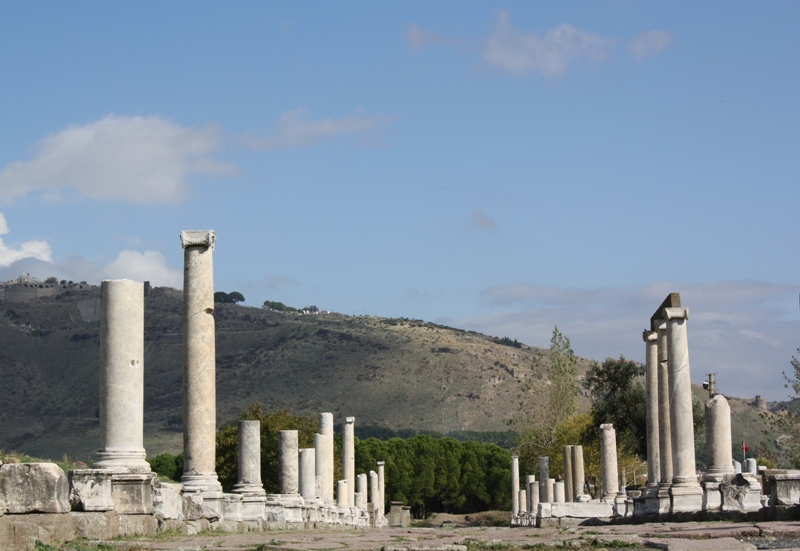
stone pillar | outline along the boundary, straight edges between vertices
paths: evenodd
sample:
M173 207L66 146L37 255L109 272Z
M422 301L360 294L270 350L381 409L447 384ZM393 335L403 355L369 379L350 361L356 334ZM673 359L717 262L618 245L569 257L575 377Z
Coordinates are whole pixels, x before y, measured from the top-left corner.
M574 445L572 448L573 485L573 489L575 498L579 495L584 494L585 478L584 470L583 451L582 445Z
M658 403L660 480L658 485L663 489L667 489L672 485L673 471L671 425L670 409L671 405L670 392L666 324L662 319L655 322L657 329L658 371Z
M722 482L724 475L734 475L732 451L731 422L731 412L727 401L724 396L717 394L705 402L705 420L706 450L708 467L702 479L707 482Z
M545 481L545 502L550 503L554 503L555 487L555 479L551 478L547 478Z
M566 445L562 447L563 463L563 473L565 498L564 502L573 502L574 499L572 464L572 445Z
M370 479L369 500L373 505L373 510L376 510L378 501L380 500L380 495L378 475L375 471L370 471L369 474Z
M534 503L538 506L539 498L538 493L538 487L534 475L527 475L525 487L527 500L526 507L527 511L533 514L537 513Z
M241 420L238 426L238 481L231 492L246 495L266 495L261 479L260 428L260 420Z
M554 483L554 494L553 503L565 503L565 484L562 480Z
M660 456L659 431L659 396L658 373L658 333L654 331L643 331L643 339L646 345L646 370L645 374L646 408L647 459L648 471L647 486L651 488L657 488L661 476Z
M334 482L334 440L333 417L333 413L319 413L319 435L323 438L317 439L315 436L316 460L316 469L317 475L321 477L322 491L322 498L332 501L334 496L333 488Z
M619 492L616 437L615 431L612 424L601 424L600 439L601 463L603 487L602 499L612 501Z
M367 474L363 473L357 475L357 491L361 496L363 500L362 508L366 509L366 504L368 501L368 489Z
M279 493L284 494L299 494L298 470L299 460L298 430L280 430L278 433L278 453L279 475Z
M222 489L215 471L216 427L215 331L214 312L213 254L215 233L209 230L182 231L180 236L184 252L184 281L183 296L184 308L183 331L183 378L184 470L182 481L185 491L204 490L204 497L210 493L221 494Z
M547 488L546 484L549 477L549 457L539 457L539 470L540 492L540 501L544 503L549 502L547 498Z
M305 500L313 499L317 497L316 492L316 485L315 448L303 448L299 450L299 492Z
M142 283L129 280L106 280L101 283L101 328L99 388L100 408L100 446L94 468L105 469L120 473L150 473L150 467L145 458L146 454L143 444L144 350L144 287Z
M342 446L343 462L342 460L343 476L347 482L348 494L348 506L354 506L355 480L354 422L356 417L346 417L343 429Z
M341 508L349 507L349 493L348 487L347 480L339 480L337 483L337 493L336 498L337 506Z
M664 308L667 326L668 363L669 371L670 407L673 472L672 486L670 488L671 512L693 511L700 510L702 505L702 490L697 480L695 458L694 432L690 370L686 324L689 313L688 307Z
M516 515L519 510L520 505L518 500L519 484L519 460L518 456L511 456L511 483L512 511L512 515Z
M526 490L522 489L524 490L519 490L518 495L518 503L521 504L517 514L522 514L528 511L527 506L527 495Z
M380 500L378 505L378 509L381 516L385 514L385 461L377 461Z

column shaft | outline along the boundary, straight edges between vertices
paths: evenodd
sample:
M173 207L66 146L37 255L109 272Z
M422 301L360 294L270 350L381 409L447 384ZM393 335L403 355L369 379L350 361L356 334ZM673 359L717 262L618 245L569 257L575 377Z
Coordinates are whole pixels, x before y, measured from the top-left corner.
M260 420L241 420L238 426L238 481L231 492L249 495L265 495L261 479Z
M512 512L512 516L518 513L520 505L518 497L519 487L519 460L518 456L511 456L511 482Z
M583 450L582 445L574 445L572 448L573 456L572 460L573 474L573 489L575 498L576 496L584 494L585 476L584 471Z
M380 500L378 506L379 511L380 515L384 515L385 511L385 462L381 461L377 461L378 475L379 488L380 496Z
M708 467L703 477L704 481L715 482L721 482L724 475L734 475L732 451L731 422L731 413L729 405L724 396L717 394L708 400L705 405L705 419L706 451Z
M608 500L613 500L619 492L619 482L617 457L616 434L612 424L602 424L600 427L600 438L601 462L603 485L603 491L602 498Z
M654 331L644 331L643 336L646 347L646 367L645 378L646 400L646 424L647 446L647 459L648 471L647 486L654 487L658 485L661 474L659 432L659 402L658 369L658 334Z
M550 502L547 497L547 481L549 477L549 457L538 457L539 465L539 470L540 492L540 502L546 503Z
M573 502L574 499L572 464L572 445L566 445L562 447L563 463L563 471L564 473L563 478L564 482L565 502Z
M315 448L303 448L299 450L299 492L304 499L312 499L318 497L316 494L316 483Z
M334 497L334 440L333 413L319 413L319 434L324 438L320 438L319 445L315 437L316 459L317 462L316 467L317 475L321 477L322 491L322 497L328 500L332 501Z
M282 494L295 494L299 493L298 467L299 465L299 439L297 430L280 430L278 433L278 452L279 474L279 492Z
M660 466L660 487L667 488L672 485L673 471L671 420L670 408L671 406L669 376L666 323L662 321L656 321L658 344L658 403Z
M343 470L343 478L347 481L348 499L348 506L354 506L355 480L355 474L354 425L355 417L346 417L343 429L343 440L342 444L343 460L342 464Z

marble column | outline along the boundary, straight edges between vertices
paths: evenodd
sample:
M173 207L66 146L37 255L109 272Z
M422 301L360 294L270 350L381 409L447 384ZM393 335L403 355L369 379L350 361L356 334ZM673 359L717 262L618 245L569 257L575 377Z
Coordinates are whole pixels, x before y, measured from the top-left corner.
M518 495L518 502L520 505L518 512L520 515L528 511L527 506L527 495L526 490L522 489L524 490L519 490Z
M553 503L565 503L565 484L562 480L554 483L554 492Z
M602 499L613 501L619 490L616 437L615 430L612 424L600 424L600 444L603 487Z
M315 460L316 452L314 448L301 448L299 451L299 492L305 500L313 499L317 497L316 492L316 469Z
M573 489L575 498L579 495L584 494L585 479L583 450L582 445L573 445L572 448L573 485Z
M366 504L368 501L368 485L367 474L363 473L357 475L357 492L361 495L362 499L362 508L366 509Z
M333 502L334 467L334 444L333 413L319 413L319 434L315 436L316 462L316 473L321 479L321 497Z
M232 492L247 495L265 495L261 477L261 455L260 420L241 420L238 425L238 483L233 487Z
M124 279L120 280L106 280L101 283L100 358L99 386L100 412L100 449L97 454L94 469L105 469L120 473L150 473L143 444L144 356L144 287L142 283Z
M519 460L518 456L511 456L511 479L512 515L516 515L519 510L520 505L518 500L519 484Z
M299 494L298 468L299 464L299 447L298 443L299 439L297 430L280 430L278 433L278 453L279 475L279 492L282 494Z
M657 320L655 324L657 332L658 368L658 393L659 451L660 475L659 488L667 489L672 485L673 470L671 424L671 416L670 411L671 403L669 377L666 323L662 320Z
M554 478L547 478L545 481L545 502L550 503L554 503L555 487L555 482L556 482Z
M539 470L540 492L540 502L546 503L549 502L547 498L547 488L546 484L549 477L549 457L538 457L539 465Z
M370 471L369 474L370 481L369 496L369 502L373 504L373 510L377 510L377 504L380 500L380 493L378 475L375 471Z
M337 483L337 493L336 498L337 506L341 508L349 507L349 493L347 480L339 480Z
M563 463L563 474L565 498L565 502L573 502L574 498L572 464L572 445L566 445L562 447Z
M647 462L648 468L647 487L652 488L658 487L661 474L659 434L659 397L658 374L658 335L656 331L643 331L643 339L646 345L646 362L645 379L646 401L646 416Z
M717 394L705 402L705 419L706 451L708 467L703 477L705 482L722 482L724 475L734 475L732 451L731 422L731 411L728 403L724 396Z
M536 512L536 507L538 506L539 498L538 486L534 475L527 475L525 485L527 501L526 507L529 512L535 514Z
M182 481L185 491L204 491L204 496L221 494L222 489L215 471L216 427L215 329L214 313L213 252L216 234L210 230L182 231L180 235L184 253L184 280L183 297L184 307L183 330L183 407L184 437L184 470Z
M355 417L346 417L343 429L342 446L343 462L342 460L343 474L343 478L347 481L348 495L348 506L354 506L355 480L354 422Z
M377 461L380 500L378 506L379 512L382 517L385 513L385 461Z

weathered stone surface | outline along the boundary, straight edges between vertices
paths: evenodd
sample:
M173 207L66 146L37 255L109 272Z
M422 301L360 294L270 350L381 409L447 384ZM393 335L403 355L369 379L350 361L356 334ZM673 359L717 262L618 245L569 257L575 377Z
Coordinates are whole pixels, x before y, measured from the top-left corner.
M170 483L166 483L155 480L153 487L153 499L154 513L159 519L166 520L174 520L179 521L184 519L183 510L183 500L181 494L183 488L181 484Z
M104 469L77 469L68 472L68 477L70 489L70 503L73 511L97 512L114 510L114 503L112 497L112 472Z
M573 445L572 448L573 490L575 496L574 501L578 501L578 496L584 495L585 478L583 449L582 445Z
M660 474L659 487L663 489L662 494L671 486L673 476L671 422L670 406L670 393L667 338L666 324L664 320L656 320L653 322L657 333L658 349L658 403L660 466ZM666 499L668 511L669 499Z
M547 480L549 477L549 457L538 457L539 470L540 492L540 502L548 502L547 493Z
M354 439L354 429L355 417L346 417L342 435L342 450L343 456L342 460L343 472L343 477L347 482L348 496L348 506L354 506L354 496L356 488L355 460Z
M516 515L520 511L519 493L519 456L511 456L511 490L512 506L511 511L512 515Z
M154 513L152 482L157 478L153 472L148 474L113 474L111 481L111 491L115 510L121 515L136 515L140 514L149 515Z
M299 478L298 491L305 500L312 499L318 497L316 493L315 448L303 448L299 450Z
M108 540L119 536L119 515L114 511L107 511L105 512L73 512L69 515L74 518L75 528L75 537L99 540Z
M550 504L549 509L550 516L555 517L594 518L611 518L613 515L613 503L597 501L589 502L555 503Z
M767 476L770 487L770 506L782 506L795 505L800 503L800 471L788 471L784 474L771 474Z
M726 475L720 485L720 490L722 497L722 510L727 511L736 511L757 510L761 508L761 486L756 476L748 474L739 473L735 475Z
M223 494L222 502L221 519L223 521L234 521L238 522L243 520L242 509L242 494Z
M126 536L140 535L145 536L152 536L156 534L158 529L158 521L153 515L139 514L121 514L119 517L119 536Z
M646 427L648 472L647 485L653 487L658 485L660 474L659 418L658 409L658 336L657 331L643 331L643 338L646 348L645 386L646 394Z
M608 500L613 500L619 491L616 434L612 424L607 423L600 425L600 439L601 461L603 488L602 498Z
M26 514L24 515L6 515L0 519L0 551L8 551L33 550L37 541L47 544L72 541L75 537L75 518L69 514Z
M563 472L564 490L564 502L573 502L574 500L575 494L573 486L574 483L573 479L572 456L572 445L564 445L562 448Z
M334 495L334 439L333 414L328 412L319 413L319 434L315 435L314 444L316 452L315 460L316 464L316 476L320 477L320 496L329 501L333 501Z
M5 512L13 514L28 513L68 513L71 508L69 498L69 485L67 477L63 470L53 463L18 463L0 465L0 496L5 505Z
M708 466L703 478L704 481L719 482L727 475L733 475L732 458L731 427L731 414L729 405L724 396L717 394L705 402L705 426L707 462Z
M238 483L233 487L232 492L247 495L265 495L261 477L261 449L260 420L241 420L238 426Z
M297 430L280 430L278 433L278 453L279 475L279 490L281 494L297 494L299 491L298 469L299 465L299 448L298 443L299 439Z

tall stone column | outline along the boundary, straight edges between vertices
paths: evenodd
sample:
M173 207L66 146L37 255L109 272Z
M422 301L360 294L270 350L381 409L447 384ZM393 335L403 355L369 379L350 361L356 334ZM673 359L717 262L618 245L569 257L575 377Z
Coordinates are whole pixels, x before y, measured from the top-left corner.
M534 475L527 475L525 487L526 491L527 503L526 507L529 512L535 515L539 500L538 486Z
M673 470L671 424L671 416L670 411L671 405L666 324L662 319L655 322L657 330L658 370L658 403L660 466L660 478L659 487L667 490L672 484Z
M246 495L266 495L261 479L260 428L260 420L241 420L238 426L238 481L231 492Z
M573 485L573 489L575 498L584 493L585 479L583 450L582 445L574 445L572 448Z
M342 447L343 457L342 465L344 478L347 482L348 496L348 506L354 506L355 480L354 422L356 417L346 417L343 429Z
M101 283L101 327L99 388L100 406L100 447L94 467L121 473L150 473L150 467L145 458L146 454L143 444L144 350L144 287L142 283L129 280L106 280Z
M385 461L378 461L377 463L380 498L378 507L380 515L383 516L385 513Z
M369 496L369 500L373 505L373 510L377 519L377 509L377 504L380 500L380 493L378 475L374 470L369 472L370 481Z
M334 495L333 489L334 481L334 442L333 413L319 413L319 439L315 434L316 464L316 470L317 474L321 479L321 497L329 501L333 501Z
M299 450L299 492L305 500L313 499L317 497L316 492L316 485L315 448L303 448Z
M520 506L518 499L519 485L519 460L518 456L511 456L511 483L512 511L512 515L516 515L518 513Z
M646 345L646 369L645 374L646 408L647 461L648 469L647 487L652 488L657 488L661 474L660 457L659 430L659 396L658 373L658 335L656 331L643 331L643 339Z
M572 464L572 445L566 445L562 447L563 463L563 472L564 490L565 494L564 498L565 502L573 502L574 499Z
M214 312L213 254L215 234L212 230L181 231L181 240L184 251L184 265L183 374L184 470L182 481L185 491L203 490L207 497L210 493L220 494L222 489L215 471L216 425L215 333Z
M349 499L348 497L349 493L347 480L339 480L337 483L337 493L336 498L337 506L341 508L349 507Z
M697 480L695 458L694 431L689 357L686 324L689 313L688 308L675 307L664 309L667 325L668 364L669 370L670 406L673 467L673 483L670 489L671 505L671 512L700 510L702 503L702 490Z
M603 485L603 490L602 499L609 500L613 500L619 492L619 482L617 457L616 434L612 424L602 424L600 427L600 440L601 462Z
M297 430L280 430L278 433L278 453L279 475L279 492L282 494L299 494L299 489L298 471L299 463L299 439Z
M708 467L702 480L709 482L722 482L724 475L734 475L732 451L731 422L731 413L729 405L724 396L718 394L707 400L705 406L705 420L706 450Z
M540 502L545 503L550 502L547 497L547 481L549 477L549 457L538 457L539 465L539 470L540 492Z

